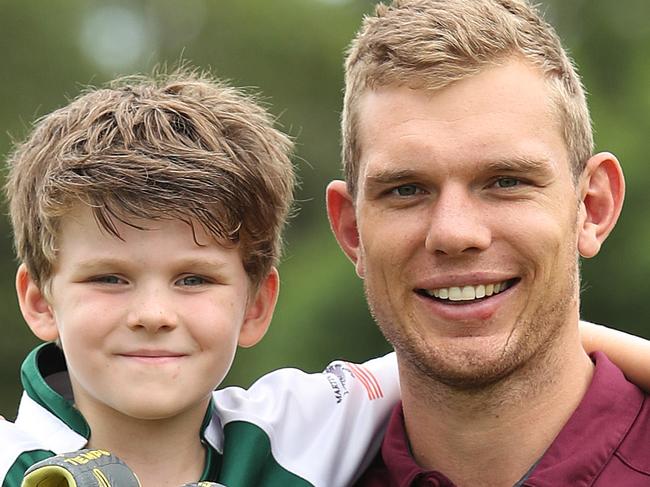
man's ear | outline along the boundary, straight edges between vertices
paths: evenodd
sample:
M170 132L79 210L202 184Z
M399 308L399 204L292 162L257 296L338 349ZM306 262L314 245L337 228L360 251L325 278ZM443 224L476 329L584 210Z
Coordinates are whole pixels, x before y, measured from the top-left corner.
M360 251L360 242L357 224L355 208L353 198L348 192L346 183L344 181L336 180L329 183L326 194L327 208L328 216L331 228L341 248L355 266L356 272L360 278L364 278L365 270Z
M265 334L271 322L274 311L277 301L279 290L279 275L276 268L272 268L269 274L263 280L249 301L243 323L241 327L238 342L239 346L246 348L253 346L261 340Z
M579 253L584 257L589 258L595 256L599 251L602 244L614 227L622 209L625 190L624 176L619 162L613 154L604 152L592 156L588 161L580 179L580 187L581 204L579 222L578 247Z
M24 264L20 264L16 276L16 288L20 309L25 320L35 336L44 341L52 341L58 338L58 329L53 311L41 288L35 283Z

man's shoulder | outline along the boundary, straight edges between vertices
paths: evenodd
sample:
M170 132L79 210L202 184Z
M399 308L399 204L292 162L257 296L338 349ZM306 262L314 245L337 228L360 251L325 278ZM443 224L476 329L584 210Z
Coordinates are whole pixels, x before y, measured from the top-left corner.
M647 393L643 393L645 397L632 423L626 431L621 442L610 451L603 451L603 455L607 456L606 465L602 468L593 484L595 486L609 486L614 485L622 487L630 487L644 485L650 485L650 457L648 450L650 443L650 398Z
M616 458L627 468L646 476L646 480L650 485L650 456L649 452L650 446L650 395L643 393L644 397L643 402L633 422L623 440L615 453Z
M543 478L545 485L564 485L625 486L650 485L650 456L647 449L650 444L650 401L647 394L626 379L621 371L601 351L590 355L596 365L591 384L577 409L541 459L530 478L532 486Z
M650 444L650 395L626 379L621 370L602 353L594 354L597 364L594 382L595 394L589 396L595 408L590 414L604 439L603 446L607 448L607 443L611 444L607 469L616 472L620 482L625 471L631 472L633 476L640 474L650 483L650 456L647 451Z

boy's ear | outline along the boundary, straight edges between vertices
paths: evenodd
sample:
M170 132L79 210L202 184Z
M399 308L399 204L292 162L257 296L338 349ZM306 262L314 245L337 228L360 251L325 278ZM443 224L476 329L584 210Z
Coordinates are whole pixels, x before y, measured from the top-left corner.
M23 317L34 334L40 339L46 341L52 341L58 338L58 330L52 308L41 290L34 281L26 268L25 264L21 264L18 269L16 277L16 289L20 307Z
M357 226L356 215L353 198L348 192L346 183L340 180L336 180L329 183L326 192L327 209L330 226L341 248L355 266L356 274L363 279L365 270L360 251L360 241Z
M243 324L240 330L239 338L238 342L239 346L247 348L253 346L261 340L267 331L270 324L277 301L279 290L279 275L276 268L272 268L270 273L260 284L257 290L249 302Z
M614 227L622 209L625 191L624 176L620 165L614 154L604 152L592 156L588 161L580 179L580 190L581 202L578 233L578 249L581 256L588 258L595 256L599 251L602 244Z

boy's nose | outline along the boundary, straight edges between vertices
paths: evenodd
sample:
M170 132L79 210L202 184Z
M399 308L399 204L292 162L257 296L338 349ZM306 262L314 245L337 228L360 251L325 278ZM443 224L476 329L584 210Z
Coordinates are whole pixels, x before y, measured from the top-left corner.
M177 326L177 316L170 303L171 299L168 298L162 290L157 289L148 290L139 292L133 303L133 308L128 316L127 323L130 328L135 329L142 328L151 332L155 332L173 329Z

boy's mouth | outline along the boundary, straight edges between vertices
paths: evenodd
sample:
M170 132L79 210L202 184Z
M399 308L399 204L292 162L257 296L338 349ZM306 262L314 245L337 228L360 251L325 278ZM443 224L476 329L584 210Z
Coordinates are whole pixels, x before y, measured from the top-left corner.
M173 362L187 356L187 354L166 350L159 350L144 349L140 350L136 350L118 354L127 359L145 363L162 363Z
M488 283L474 284L470 284L459 286L444 287L432 289L416 289L417 293L422 296L428 298L447 304L468 304L485 300L502 292L514 286L519 282L520 278L514 278L503 281Z
M138 357L158 358L171 357L179 357L185 355L181 353L165 350L155 350L144 349L140 350L136 350L129 352L121 354L125 356Z

